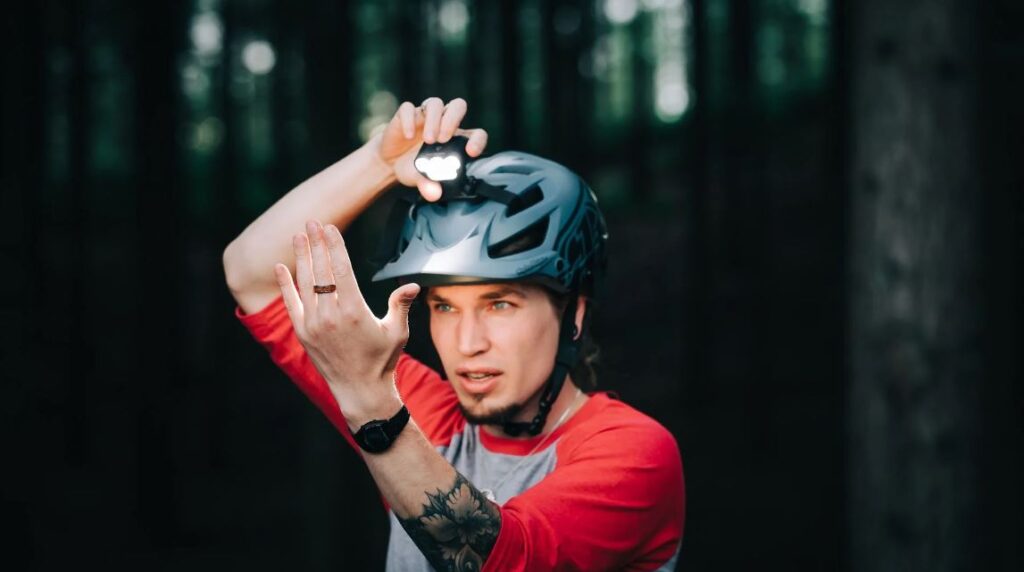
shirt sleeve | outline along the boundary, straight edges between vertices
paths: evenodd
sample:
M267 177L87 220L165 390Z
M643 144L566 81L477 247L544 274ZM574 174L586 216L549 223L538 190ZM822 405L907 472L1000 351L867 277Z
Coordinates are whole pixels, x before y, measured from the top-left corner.
M306 351L298 339L284 303L280 295L262 309L252 314L246 314L236 305L235 315L251 334L268 352L273 363L279 367L328 419L357 452L361 451L356 444L338 405L326 381L313 364Z
M251 334L268 352L271 359L322 412L351 445L361 454L361 450L355 442L342 413L326 381L312 362L297 336L282 297L278 296L264 308L252 314L244 314L240 307L236 306L235 315ZM466 424L459 412L457 400L451 387L433 370L402 351L396 366L396 386L411 415L431 442L436 446L448 443L454 433Z
M656 422L649 420L601 430L565 451L559 446L559 457L565 456L552 473L534 487L511 499L501 509L501 528L495 545L484 566L483 571L600 570L654 570L673 560L682 540L685 498L681 457L674 437Z
M457 397L450 383L441 378L436 371L403 352L396 367L396 383L400 395L409 410L410 414L432 445L436 447L446 446L450 443L453 436L465 427L466 421L460 410Z

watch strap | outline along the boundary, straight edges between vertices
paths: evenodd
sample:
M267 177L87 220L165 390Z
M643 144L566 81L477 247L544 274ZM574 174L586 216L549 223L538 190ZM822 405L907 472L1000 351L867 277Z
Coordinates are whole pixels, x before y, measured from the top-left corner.
M388 420L373 420L366 423L352 436L363 450L372 453L379 453L387 450L396 439L408 423L411 415L404 403L400 410Z

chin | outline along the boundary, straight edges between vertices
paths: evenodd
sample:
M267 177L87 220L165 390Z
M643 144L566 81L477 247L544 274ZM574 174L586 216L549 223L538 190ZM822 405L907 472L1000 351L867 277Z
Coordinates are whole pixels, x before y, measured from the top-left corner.
M469 396L471 401L468 405L460 399L459 403L460 408L468 422L479 425L502 424L514 420L515 416L523 409L524 405L516 403L490 405L486 396L479 399Z

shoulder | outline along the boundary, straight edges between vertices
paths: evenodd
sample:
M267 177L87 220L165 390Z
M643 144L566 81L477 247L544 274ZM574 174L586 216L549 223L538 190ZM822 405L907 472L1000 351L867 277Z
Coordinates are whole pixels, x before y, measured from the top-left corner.
M631 406L601 392L591 397L591 412L565 435L560 444L560 457L566 456L567 460L597 454L603 457L612 456L620 458L625 462L641 460L664 461L679 463L679 449L675 436L658 421Z
M537 555L554 554L553 560L531 563L524 569L654 569L671 562L681 540L685 514L685 489L680 455L676 440L670 431L651 417L624 403L597 393L566 425L566 430L558 440L555 469L536 485L508 501L502 508L502 535L507 537L505 519L518 524L527 540L518 543L500 538L497 544L511 546L498 554L517 552Z

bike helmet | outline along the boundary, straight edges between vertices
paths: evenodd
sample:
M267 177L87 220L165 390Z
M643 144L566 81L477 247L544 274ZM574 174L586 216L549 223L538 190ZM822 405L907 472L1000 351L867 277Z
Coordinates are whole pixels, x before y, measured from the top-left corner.
M563 316L556 362L541 399L539 413L531 423L506 423L505 432L515 435L525 431L538 435L569 370L577 363L579 347L574 323L577 296L596 297L605 270L607 230L594 193L579 176L556 162L523 152L507 151L470 162L466 171L466 193L461 198L433 203L418 198L412 205L398 207L402 226L389 258L372 280L394 279L429 286L527 280L538 282L558 292L571 296Z

